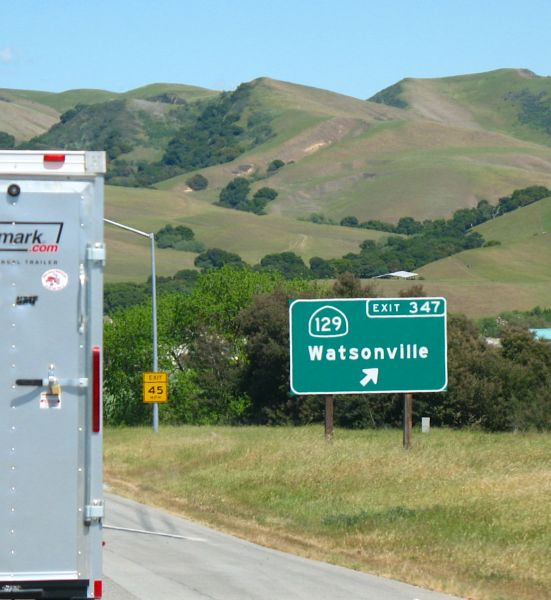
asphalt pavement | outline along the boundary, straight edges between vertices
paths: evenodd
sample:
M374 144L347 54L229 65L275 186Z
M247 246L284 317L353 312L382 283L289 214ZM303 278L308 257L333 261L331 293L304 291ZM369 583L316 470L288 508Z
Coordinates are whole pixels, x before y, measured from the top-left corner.
M111 494L106 494L106 505L104 563L105 587L104 600L454 600L455 597L426 590L396 581L370 575L266 548L214 530L170 514Z

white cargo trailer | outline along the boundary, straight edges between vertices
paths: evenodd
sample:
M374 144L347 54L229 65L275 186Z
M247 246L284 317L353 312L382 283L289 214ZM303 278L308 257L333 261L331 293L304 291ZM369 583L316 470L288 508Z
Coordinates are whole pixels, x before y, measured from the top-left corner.
M104 152L42 151L1 151L0 156L0 364L2 370L0 404L0 598L88 599L102 596L101 562L103 505L102 482L102 358L102 285L105 250L103 240L103 175L106 169Z

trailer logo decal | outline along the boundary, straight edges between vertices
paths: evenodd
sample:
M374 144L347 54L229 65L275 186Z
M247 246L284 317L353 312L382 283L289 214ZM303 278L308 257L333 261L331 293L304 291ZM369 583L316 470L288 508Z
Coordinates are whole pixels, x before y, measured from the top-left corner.
M0 252L14 252L50 253L59 251L59 244L63 227L63 222L16 222L4 221L0 223Z
M69 278L67 274L63 271L59 269L51 269L42 274L41 280L44 288L50 291L58 291L63 290L67 286Z
M34 306L38 299L37 295L33 296L17 296L16 301L16 305L29 305Z

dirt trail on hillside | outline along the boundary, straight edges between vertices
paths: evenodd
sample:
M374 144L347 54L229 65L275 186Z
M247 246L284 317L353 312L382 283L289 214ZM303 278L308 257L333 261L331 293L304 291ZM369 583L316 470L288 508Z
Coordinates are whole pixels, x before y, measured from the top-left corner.
M366 130L368 126L365 122L359 119L352 118L336 117L328 120L306 130L284 143L278 153L278 157L286 162L299 160L304 157L315 153L337 142L353 132L362 132Z
M305 234L298 234L295 240L291 242L289 246L289 250L294 251L303 251L306 247L309 237Z
M472 129L483 129L477 122L471 112L457 103L441 94L435 87L433 82L425 80L417 80L408 85L407 100L416 111L425 118L454 126Z

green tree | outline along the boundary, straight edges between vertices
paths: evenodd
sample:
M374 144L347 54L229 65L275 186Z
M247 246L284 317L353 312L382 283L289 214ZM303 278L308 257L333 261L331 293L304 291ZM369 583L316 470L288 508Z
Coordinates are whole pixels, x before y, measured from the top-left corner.
M293 421L293 403L287 395L289 387L289 345L288 322L288 295L285 290L279 289L271 293L255 297L250 307L243 310L239 317L240 330L247 340L246 350L247 360L241 383L242 389L251 399L251 418L253 423L280 423Z
M551 196L551 190L550 190L544 186L529 186L529 187L517 190L512 193L511 199L520 206L525 206L532 203Z
M422 223L410 217L403 217L399 219L398 224L396 228L396 232L402 234L411 235L422 232L423 227Z
M271 292L255 296L250 305L242 310L238 319L240 333L246 340L245 354L247 358L242 375L242 389L251 399L249 418L252 423L259 424L306 423L319 420L323 414L321 399L313 397L302 398L298 401L289 395L289 337L288 306L290 298L315 297L320 293L311 283L294 281L288 282L288 286L280 285Z
M269 163L267 170L267 172L271 174L272 173L278 170L284 166L285 166L285 162L279 159L275 159Z
M261 259L260 264L261 269L273 270L278 271L287 279L300 278L307 278L311 277L311 273L301 257L294 253L289 251L277 253L267 255Z
M359 226L359 222L356 216L347 216L342 219L341 218L340 224L341 226L352 227L357 227Z
M240 206L245 206L247 203L247 199L250 189L250 185L247 179L242 177L236 177L225 186L221 191L219 197L219 205L231 208L237 208Z
M366 298L377 297L379 294L379 290L374 282L370 282L363 287L361 280L352 273L350 272L345 272L338 275L338 276L332 287L333 296L340 298Z
M272 188L268 187L262 187L253 195L253 199L259 199L261 198L267 201L272 201L278 196L278 192Z
M310 266L310 270L314 278L318 279L322 279L331 278L335 276L335 270L331 262L320 257L315 256L311 258L309 262Z
M187 179L186 180L186 184L194 191L200 191L206 189L208 186L208 179L202 175L197 173Z
M191 294L168 294L160 297L158 305L159 343L159 368L169 373L170 403L160 411L161 421L175 423L229 423L240 422L246 413L249 401L240 388L241 375L245 362L243 349L245 341L238 329L237 314L251 303L254 296L274 289L281 277L273 273L261 273L227 266L221 269L201 274ZM143 372L152 369L151 304L146 303L116 313L105 325L105 416L109 424L145 424L150 418L150 409L142 403L141 380Z
M145 284L130 282L118 282L116 283L106 283L104 289L104 314L111 315L120 310L145 302L147 298L147 292Z
M219 269L226 265L232 265L241 268L245 268L247 265L238 254L226 251L219 248L212 248L203 252L197 256L194 262L195 266L204 271L215 269Z
M268 202L272 201L277 197L278 193L274 189L266 187L261 188L253 195L252 200L248 201L241 209L245 210L249 210L257 214L264 214L264 210Z
M175 247L179 241L189 241L194 240L194 233L192 229L183 225L172 226L171 224L167 224L155 234L156 243L159 248Z
M191 380L199 391L198 395L204 408L209 408L202 416L203 422L208 418L208 422L225 423L239 422L243 420L250 403L248 397L241 388L242 373L246 363L244 348L246 342L239 330L238 314L250 304L255 296L273 290L281 279L277 274L257 272L239 269L229 265L217 270L201 274L193 293L189 296L180 298L172 330L187 350L180 363L184 370L191 369L193 373Z
M167 145L166 151L162 159L163 165L176 166L186 171L198 169L234 160L237 156L263 142L273 134L271 127L271 118L268 114L255 111L248 114L253 84L242 84L232 93L225 92L210 100L194 104L193 114L188 114L188 118L184 125L178 129Z
M150 417L150 408L142 403L142 376L143 372L152 370L152 344L151 303L147 302L116 313L104 325L104 386L105 396L104 409L106 422L115 425L134 425L146 423ZM172 326L177 295L166 295L158 298L159 366L161 370L171 370L173 353L178 343L172 338Z

